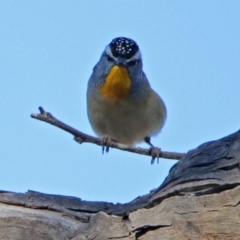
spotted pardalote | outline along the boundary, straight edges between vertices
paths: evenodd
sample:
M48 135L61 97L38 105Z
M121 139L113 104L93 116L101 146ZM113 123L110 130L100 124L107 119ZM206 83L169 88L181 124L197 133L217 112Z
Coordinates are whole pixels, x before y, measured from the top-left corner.
M163 126L166 119L166 108L164 102L156 92L152 89L148 80L143 70L143 64L140 50L136 42L131 39L123 37L119 37L112 40L106 47L94 68L88 83L87 96L87 111L89 120L92 127L96 134L100 137L109 137L113 140L120 143L132 146L139 142L144 141L150 144L150 137L159 133Z

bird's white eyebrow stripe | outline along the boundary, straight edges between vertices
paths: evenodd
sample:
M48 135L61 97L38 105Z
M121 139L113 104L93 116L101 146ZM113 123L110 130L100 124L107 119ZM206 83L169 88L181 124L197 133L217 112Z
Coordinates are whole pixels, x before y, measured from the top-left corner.
M105 49L105 53L109 56L115 60L117 60L117 58L113 56L113 53L112 55L111 49L109 45L107 45Z
M134 56L129 59L126 60L126 62L129 62L135 60L141 59L141 52L139 48L137 52L136 52Z
M141 59L141 52L139 48L138 50L134 56L129 59L126 59L126 62L129 62L135 60ZM105 49L105 53L109 56L115 60L117 60L117 58L113 56L112 51L111 53L111 49L109 45L107 45Z

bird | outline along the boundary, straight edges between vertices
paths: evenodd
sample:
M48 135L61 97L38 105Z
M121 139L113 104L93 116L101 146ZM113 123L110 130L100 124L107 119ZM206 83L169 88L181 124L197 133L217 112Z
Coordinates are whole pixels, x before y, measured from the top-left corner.
M167 116L167 112L165 104L161 97L152 89L146 75L143 70L143 63L141 51L137 43L132 39L125 37L117 37L112 40L105 48L94 68L88 82L87 91L87 113L90 124L94 132L101 138L116 142L129 146L135 146L135 144L146 141L152 148L151 137L157 135L161 130L165 122Z

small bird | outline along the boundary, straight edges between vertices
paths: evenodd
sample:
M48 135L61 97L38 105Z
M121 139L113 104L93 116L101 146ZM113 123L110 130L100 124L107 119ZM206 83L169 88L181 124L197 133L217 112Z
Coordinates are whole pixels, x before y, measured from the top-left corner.
M144 141L153 147L150 137L159 133L163 126L166 118L166 108L164 102L156 92L152 89L148 80L143 70L143 64L140 50L136 42L129 38L123 37L117 37L110 42L106 47L94 68L88 83L87 96L87 112L90 123L95 133L102 138L109 138L114 141L130 146L133 146L137 143Z

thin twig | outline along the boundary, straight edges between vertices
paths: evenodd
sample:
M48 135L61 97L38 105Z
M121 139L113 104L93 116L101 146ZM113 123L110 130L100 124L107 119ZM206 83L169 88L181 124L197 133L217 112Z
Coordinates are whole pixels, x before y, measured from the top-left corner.
M103 142L102 139L88 135L82 132L77 130L70 126L62 122L55 118L52 114L47 112L41 107L39 107L40 114L31 114L31 117L48 123L53 125L66 131L74 136L74 140L81 144L85 142L92 143L97 144L95 145L103 146ZM150 156L152 157L152 162L150 163L154 163L154 159L159 156L161 158L171 159L178 160L185 156L185 153L168 152L162 151L150 151L149 149L130 147L113 141L110 143L110 147L113 148L138 154Z

